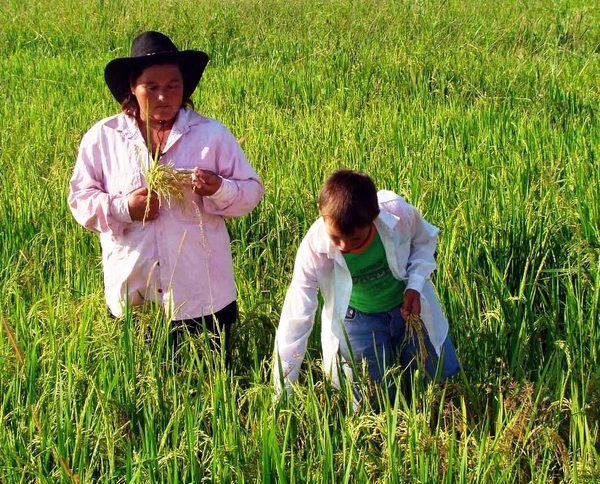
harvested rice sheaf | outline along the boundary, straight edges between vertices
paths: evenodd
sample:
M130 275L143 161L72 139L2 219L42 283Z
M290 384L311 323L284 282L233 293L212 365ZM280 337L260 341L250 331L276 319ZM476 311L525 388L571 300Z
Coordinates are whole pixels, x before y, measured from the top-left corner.
M420 317L418 314L413 313L409 315L406 321L406 334L407 338L412 340L416 339L418 343L420 364L424 369L427 353L427 349L425 341L426 334L426 330Z
M145 173L146 181L149 193L154 192L158 197L160 207L164 200L170 206L173 201L179 205L183 205L184 199L184 193L183 186L191 181L191 171L187 170L177 170L171 161L165 164L156 163L149 169ZM146 219L150 208L150 197L148 197L144 219Z

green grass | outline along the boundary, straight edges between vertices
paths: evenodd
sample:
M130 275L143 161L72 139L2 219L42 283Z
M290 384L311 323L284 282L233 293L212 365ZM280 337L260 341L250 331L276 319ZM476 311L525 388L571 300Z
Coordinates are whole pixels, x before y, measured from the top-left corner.
M3 3L4 22L0 28L0 257L0 316L12 330L23 355L22 363L5 330L0 337L0 481L161 482L487 482L589 482L600 478L598 437L600 417L600 125L600 10L593 1L464 2L245 0L241 2L60 0L52 3L8 0ZM66 192L80 137L95 121L118 111L101 75L108 60L128 54L132 38L146 28L166 31L181 48L202 48L212 57L194 99L198 112L221 120L243 143L244 150L266 185L265 199L250 216L229 221L242 316L235 333L234 373L225 372L220 355L209 355L204 341L191 341L175 364L160 314L147 314L137 329L129 317L115 322L105 314L97 237L74 223L66 203ZM352 412L346 393L332 390L321 374L318 321L312 337L300 385L292 400L273 405L269 369L274 334L298 243L317 215L316 196L324 177L340 166L370 172L379 187L399 191L441 230L434 281L451 325L451 333L466 372L446 385L415 388L394 402L383 401L383 411Z

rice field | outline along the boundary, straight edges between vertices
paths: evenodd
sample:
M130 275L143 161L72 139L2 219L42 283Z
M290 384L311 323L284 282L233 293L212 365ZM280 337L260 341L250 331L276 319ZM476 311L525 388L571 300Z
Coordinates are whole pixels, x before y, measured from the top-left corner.
M0 299L0 482L592 482L600 479L598 434L600 423L600 8L594 1L444 1L341 0L305 2L299 0L121 1L100 0L43 2L4 0L0 40ZM113 321L105 310L98 238L75 223L66 204L67 186L81 137L96 121L119 109L104 83L103 68L112 58L128 55L131 41L141 30L163 30L182 48L204 49L212 59L193 98L197 111L222 121L235 134L266 187L265 199L249 216L229 221L242 317L234 331L233 369L226 371L222 355L210 353L205 338L191 340L175 355L160 311ZM348 392L332 389L321 373L318 319L297 392L288 400L274 403L269 373L273 339L298 244L317 214L316 197L324 177L340 166L369 172L379 187L397 191L441 229L434 282L447 315L464 373L441 386L418 384L392 402L382 397L382 409L353 412Z

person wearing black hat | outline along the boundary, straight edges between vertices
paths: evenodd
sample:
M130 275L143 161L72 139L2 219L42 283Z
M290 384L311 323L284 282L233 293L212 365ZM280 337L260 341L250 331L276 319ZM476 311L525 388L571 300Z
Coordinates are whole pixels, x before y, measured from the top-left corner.
M94 125L83 137L70 183L68 200L73 216L79 224L100 234L106 301L112 315L119 317L125 313L125 305L140 306L150 301L160 304L178 327L185 325L192 333L201 331L203 324L215 333L223 330L227 341L231 326L237 318L236 289L233 273L229 236L224 221L225 217L243 216L256 207L264 192L263 185L233 135L218 121L202 116L193 110L191 99L208 62L208 54L195 50L178 50L170 38L160 32L146 31L133 40L130 56L114 59L107 64L104 75L109 90L121 106L121 113L102 120ZM176 169L191 173L189 182L182 184L183 203L160 203L157 194L148 191L145 175L153 163L170 164Z

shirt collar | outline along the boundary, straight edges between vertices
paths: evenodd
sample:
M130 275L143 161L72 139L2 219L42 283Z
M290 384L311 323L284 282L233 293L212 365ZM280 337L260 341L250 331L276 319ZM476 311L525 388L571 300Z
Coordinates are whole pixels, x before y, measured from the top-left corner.
M188 132L191 128L193 126L199 123L199 120L194 116L194 112L185 108L181 108L178 113L174 123L171 129L171 132L176 135L182 135ZM115 129L129 139L134 139L140 135L139 128L135 119L135 118L124 113L121 113L118 117L117 124Z

